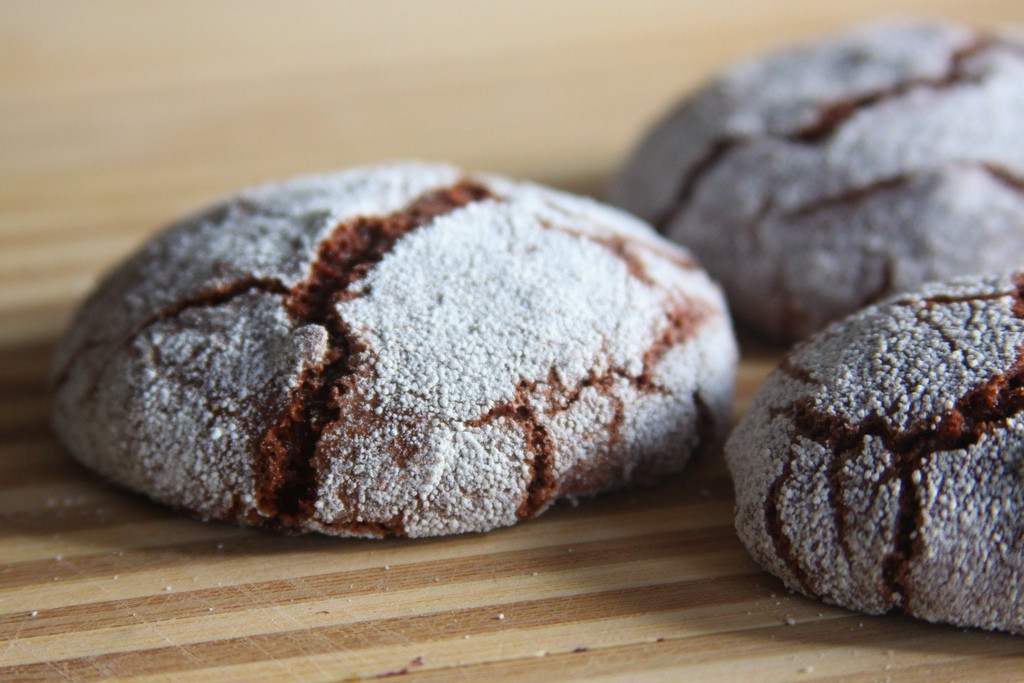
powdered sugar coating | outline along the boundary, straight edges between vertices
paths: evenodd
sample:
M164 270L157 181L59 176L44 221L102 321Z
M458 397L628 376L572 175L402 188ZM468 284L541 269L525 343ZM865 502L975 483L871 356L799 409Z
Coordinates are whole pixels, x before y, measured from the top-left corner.
M559 498L653 479L682 468L690 454L722 437L729 415L736 350L721 293L683 251L660 239L642 223L594 202L496 176L470 176L444 165L405 163L300 179L244 192L156 237L103 282L84 305L58 352L54 425L77 458L123 484L208 517L343 535L430 535L489 529L537 514ZM347 230L362 230L377 217L398 216L404 231L327 303L327 318L317 319L308 291L324 269L325 247ZM442 209L412 209L420 199L468 183L480 194ZM287 451L280 464L267 465L267 455Z
M456 168L439 165L418 164L409 167L416 172L353 172L306 177L248 189L188 218L154 237L104 279L79 310L57 352L55 371L62 374L70 362L87 348L111 346L162 313L185 302L208 298L244 283L277 282L287 289L296 286L307 274L319 246L340 222L352 216L384 214L432 188L455 183L459 176ZM95 354L89 354L75 362L88 364Z
M883 295L913 288L926 281L1004 269L1016 265L1013 255L1024 246L1024 130L1024 48L1009 39L980 36L962 27L940 23L868 25L820 44L787 50L734 66L657 125L639 146L609 189L611 201L656 224L666 235L692 249L726 291L738 323L780 342L797 339Z
M829 327L793 351L763 385L726 445L726 458L737 489L737 531L756 560L794 589L851 608L879 614L895 607L926 620L1018 632L1024 631L1024 479L1024 310L1022 273L937 285L875 305Z

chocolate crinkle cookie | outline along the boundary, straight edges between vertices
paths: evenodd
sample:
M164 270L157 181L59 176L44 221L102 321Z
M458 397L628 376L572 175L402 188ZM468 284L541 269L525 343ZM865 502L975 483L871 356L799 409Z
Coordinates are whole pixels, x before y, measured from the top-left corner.
M681 470L691 453L716 444L726 427L737 355L721 293L689 256L633 218L591 201L497 176L468 175L446 165L406 163L294 180L246 191L184 221L157 236L106 278L80 309L56 355L54 424L63 442L80 461L118 483L199 515L291 531L317 531L341 536L434 535L491 529L537 515L556 500L643 481Z
M649 221L674 240L689 247L725 289L738 326L776 342L789 342L888 294L913 289L925 282L1017 267L1024 240L1024 43L943 23L904 23L867 26L817 45L792 49L737 65L689 99L652 129L611 185L609 200Z
M737 532L755 559L794 590L854 609L877 614L894 608L930 621L1024 633L1024 272L999 277L927 286L918 293L897 296L831 325L806 343L798 346L767 379L726 445L726 458L737 489Z

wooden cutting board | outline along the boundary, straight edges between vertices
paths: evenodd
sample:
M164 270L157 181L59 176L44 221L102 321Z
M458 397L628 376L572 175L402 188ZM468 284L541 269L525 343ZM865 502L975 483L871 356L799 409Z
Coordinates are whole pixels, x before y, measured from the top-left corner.
M173 680L344 679L402 674L419 679L598 678L631 680L1024 679L1024 639L926 624L899 616L867 617L790 594L751 562L731 531L732 490L719 453L703 457L684 474L656 487L557 505L540 519L491 533L432 540L365 541L283 536L192 520L104 483L73 463L49 433L46 381L52 346L72 307L99 274L167 220L240 185L299 172L398 157L442 158L595 194L636 134L669 103L732 58L896 9L948 15L986 25L1024 20L1020 0L832 3L740 0L709 2L520 2L505 5L439 1L410 3L0 3L0 680L130 678ZM736 416L777 359L777 352L747 348L739 375Z

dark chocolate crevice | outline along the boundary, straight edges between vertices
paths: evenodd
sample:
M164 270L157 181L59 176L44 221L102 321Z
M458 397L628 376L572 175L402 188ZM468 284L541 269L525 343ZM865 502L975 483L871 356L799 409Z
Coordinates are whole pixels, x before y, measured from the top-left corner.
M534 396L543 398L547 406L543 414L549 417L568 409L578 400L583 389L588 386L602 386L607 393L615 377L611 373L600 377L589 377L572 389L566 388L552 368L545 382L531 382L523 380L517 385L511 401L497 404L480 417L468 422L468 426L479 426L500 419L511 421L519 427L523 434L530 477L524 491L524 497L516 512L518 518L535 517L557 494L558 483L552 468L553 446L546 427L541 422L541 414L534 405Z
M670 391L653 380L654 367L668 350L691 339L708 313L703 307L687 302L679 302L667 315L667 324L644 354L641 372L634 376L620 368L608 368L599 374L592 373L571 387L566 387L552 367L544 381L534 382L523 380L516 386L512 401L497 404L486 413L466 424L472 428L499 419L510 420L518 425L523 433L531 476L526 486L524 498L516 513L519 518L531 517L543 510L558 494L558 483L551 469L553 445L542 420L570 409L580 398L585 389L592 388L610 401L614 414L605 426L608 438L604 448L609 454L621 439L621 427L625 420L625 406L621 398L612 393L615 384L625 379L640 394L660 393L665 395ZM696 413L697 451L716 443L717 427L712 410L696 391L693 396ZM534 403L546 406L542 412Z
M281 294L287 294L289 290L285 285L278 280L267 278L244 278L226 285L201 292L193 297L177 302L158 313L152 315L143 322L130 336L134 336L141 330L159 321L174 317L189 309L208 308L224 305L236 298L252 293Z
M956 353L959 349L960 341L955 338L945 326L922 314L922 311L917 310L914 315L921 324L937 334L948 347L952 353Z
M660 234L666 234L678 215L687 207L701 180L708 173L734 148L743 142L749 141L728 137L716 141L710 145L704 155L686 170L675 196L669 207L659 216L653 219L651 223Z
M632 380L640 392L664 390L653 381L653 370L662 357L672 348L682 344L696 336L698 330L712 312L708 306L701 303L683 300L675 302L666 313L666 324L642 357L642 372Z
M862 110L920 89L943 90L962 84L980 82L981 76L966 72L965 65L968 59L991 47L992 43L988 37L980 36L971 44L955 52L951 55L946 73L935 78L915 78L886 88L830 103L820 109L816 120L786 138L795 142L817 144L833 135L846 121Z
M207 308L227 303L236 297L255 292L275 294L288 294L290 290L284 283L274 278L259 278L250 276L223 283L215 283L182 300L175 301L165 308L154 311L121 338L112 344L108 338L90 338L83 341L78 348L69 354L68 360L53 379L53 389L59 388L66 380L69 367L74 366L77 358L96 346L107 345L114 349L121 348L132 341L144 330L154 323L174 317L189 308ZM243 198L232 202L226 202L192 216L177 225L182 226L193 226L205 224L222 225L233 210L247 214L296 220L296 215L271 210L249 199ZM309 221L322 218L325 214L320 211L301 216L302 220ZM102 290L97 288L90 296L90 300L95 300ZM113 353L100 364L101 369L107 365Z
M849 455L862 447L868 437L878 438L893 456L894 463L883 476L880 486L897 478L900 482L896 520L892 531L893 548L882 561L883 592L890 605L906 609L913 595L909 577L910 562L921 550L922 541L919 531L923 518L920 496L922 481L921 465L935 452L966 449L1024 410L1024 351L1022 347L1014 365L966 394L936 420L899 430L890 426L883 416L874 415L852 425L838 416L816 406L809 398L771 411L771 417L785 416L794 427L794 438L803 437L822 445L833 454L826 471L829 501L833 511L838 546L847 559L852 552L847 536L847 521L851 513L843 498L845 464ZM792 541L784 532L779 503L792 472L793 450L782 471L769 488L764 506L765 527L777 554L806 593L816 594L807 571L793 552ZM1024 317L1024 277L1023 273L1014 279L1015 291L973 296L937 296L922 300L907 299L904 303L947 304L1013 297L1014 316ZM808 371L796 366L788 356L779 367L782 372L801 381L817 383Z
M612 418L606 425L607 441L605 449L611 453L621 441L622 437L621 430L626 418L626 407L624 401L618 396L608 391L606 395L613 408Z
M994 178L1010 189L1016 192L1024 193L1024 176L1014 172L1004 166L989 161L981 166L985 170Z
M776 556L781 560L802 591L812 595L816 593L813 585L794 551L791 538L785 533L780 503L782 492L792 473L792 458L784 464L782 470L769 487L763 507L766 533L773 544Z
M522 404L516 410L516 421L520 423L524 429L528 450L533 457L529 462L531 477L526 487L525 497L516 512L517 518L531 518L540 512L557 492L557 480L552 469L552 455L553 447L545 427L538 422L531 408Z
M829 504L834 512L833 516L835 536L835 541L848 566L852 566L853 548L850 543L848 532L850 511L845 499L844 494L847 477L845 473L846 461L843 457L832 457L825 471L827 490L827 496ZM893 596L887 595L887 599L891 600Z
M358 217L339 225L321 245L308 277L287 294L286 307L295 325L321 325L327 330L329 350L323 364L306 370L290 400L259 444L256 471L257 507L265 523L284 528L296 528L313 513L318 473L314 458L323 431L340 417L342 398L351 391L351 382L364 348L337 313L336 303L356 297L350 290L351 285L364 277L405 234L461 207L494 196L484 186L464 180L453 187L428 192L398 211L382 217ZM353 522L345 525L346 529L358 533L401 534L401 520Z
M805 204L796 209L787 212L783 215L788 218L802 218L820 211L841 207L851 207L872 196L901 188L913 180L914 176L900 174L889 178L881 179L866 185L850 189L839 194L825 197Z
M820 211L843 207L852 207L869 197L889 191L896 191L917 179L922 175L931 175L936 172L927 170L919 173L899 174L888 178L884 178L862 186L853 188L838 194L815 200L785 213L785 218L802 218ZM1024 178L1015 175L1008 169L988 162L970 161L961 161L957 164L962 167L974 166L983 170L1004 185L1018 192L1024 193Z
M142 332L158 322L176 317L188 310L217 307L228 303L237 298L254 293L285 294L288 290L279 280L264 278L244 278L239 280L210 288L152 314L126 334L115 344L111 344L105 357L98 364L92 380L83 395L84 402L92 401L99 387L104 370L117 355L118 351L136 339ZM70 370L75 364L77 357L91 348L95 348L100 343L87 341L80 346L76 353L69 356L69 360L54 380L53 386L56 391L67 380Z
M1024 288L1024 273L1017 278L1023 282L1017 282L1018 290L1000 291L986 294L974 293L962 295L946 295L940 294L922 298L913 296L891 300L885 305L891 306L910 307L923 306L927 308L934 306L944 306L996 300L1013 297L1011 309L1015 316L1024 318L1024 301L1021 297L1021 288Z
M848 190L842 193L807 203L800 207L786 212L782 215L783 219L802 219L819 212L846 207L853 208L865 200L887 192L896 192L923 175L929 175L933 172L901 174ZM897 276L898 265L889 253L883 257L880 281L862 296L858 306L861 308L876 302L893 292ZM972 166L984 170L999 182L1015 191L1024 193L1024 179L1015 176L1008 170L990 163L972 162L960 162L959 166ZM763 221L763 215L752 221L752 226L759 229ZM793 323L797 322L799 316L794 316Z
M471 427L486 424L496 420L506 420L515 423L523 433L530 477L524 491L524 497L517 510L517 517L524 518L535 516L557 495L557 481L551 468L553 446L545 426L540 423L540 415L532 400L532 396L546 396L548 405L547 412L549 416L566 409L577 400L582 386L570 392L566 390L552 368L546 383L536 383L523 380L517 385L511 401L497 404L486 413L466 424Z
M633 250L628 241L615 235L594 240L622 261L631 276L649 286L655 286L654 282L647 273L644 263Z
M339 300L354 298L346 290L354 282L363 278L372 267L377 264L402 236L416 228L428 224L441 216L471 203L494 197L489 190L480 185L466 181L449 188L430 192L416 199L400 211L381 217L358 217L339 226L320 247L309 277L292 291L288 305L289 311L298 322L321 323L333 316L333 306Z
M893 455L894 463L882 482L897 479L901 482L896 526L893 531L894 547L882 562L885 589L894 606L906 607L912 596L907 580L909 563L919 550L917 539L922 517L920 494L921 482L913 479L926 459L936 452L962 450L978 443L982 436L1001 426L1024 409L1024 356L1004 374L994 377L961 398L935 422L912 426L902 431L892 428L882 417L872 416L852 426L836 416L817 409L808 402L795 404L785 411L797 433L826 447L833 453L834 462L829 467L830 498L838 521L849 514L838 492L842 490L842 481L837 478L848 455L861 448L868 437L878 438ZM776 502L781 492L781 480L778 489L768 498ZM844 543L845 534L840 533L840 542ZM844 524L836 524L841 532Z
M91 337L84 340L75 348L69 352L60 367L56 367L49 381L49 391L55 392L66 383L69 377L71 368L77 365L79 359L90 351L103 344L103 340ZM103 368L109 363L109 355L100 365L97 375L102 373ZM123 346L123 341L116 346Z
M946 72L939 77L910 79L904 82L855 97L846 98L821 106L815 121L789 134L777 134L766 131L764 135L804 145L814 145L824 143L858 112L921 89L944 90L964 84L981 82L983 75L969 73L965 67L969 59L988 49L1014 47L982 35L969 45L951 54ZM726 134L709 145L706 152L684 172L674 199L660 215L652 220L652 224L661 234L666 234L672 224L687 208L699 184L730 151L739 146L753 142L758 138Z
M619 230L607 227L602 228L602 233L586 232L566 227L560 227L542 218L539 222L543 228L566 233L598 244L608 249L616 256L624 260L631 274L642 280L647 284L651 284L641 261L635 252L639 249L668 261L685 270L694 270L700 267L690 254L670 243L663 247L652 241L630 241L618 235ZM593 225L594 221L593 216L568 213L574 218ZM547 201L547 206L557 212L567 213L564 207Z
M606 249L610 253L623 262L629 275L649 286L655 287L657 283L648 275L644 262L637 253L638 248L645 250L671 262L681 268L689 270L698 268L697 263L691 259L687 258L685 253L674 254L639 242L633 242L609 231L606 235L589 233L570 228L557 226L549 221L541 219L539 225L548 230L565 233L596 244Z

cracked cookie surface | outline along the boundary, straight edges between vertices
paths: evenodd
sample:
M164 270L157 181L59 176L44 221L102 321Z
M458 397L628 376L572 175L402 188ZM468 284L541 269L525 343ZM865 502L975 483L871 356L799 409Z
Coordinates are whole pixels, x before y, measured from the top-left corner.
M558 499L650 480L681 469L690 455L724 437L731 400L736 348L720 291L687 254L620 212L588 200L495 176L471 175L440 164L405 163L293 180L247 190L160 233L102 281L77 314L54 360L54 426L76 458L117 482L202 516L286 530L361 536L424 536L493 529L540 513Z
M927 281L1002 270L1016 266L1015 254L1024 247L1024 118L1024 45L942 22L869 25L819 44L784 51L739 64L691 97L652 129L611 184L609 200L653 223L664 234L690 248L725 290L738 325L774 341L789 342L888 294L911 289Z
M1017 632L1024 631L1024 285L1024 272L929 286L916 293L897 296L833 324L795 349L761 387L725 448L737 495L737 531L754 558L793 589L843 606L878 614L895 608L927 620Z

